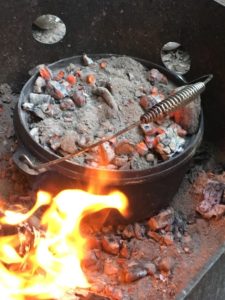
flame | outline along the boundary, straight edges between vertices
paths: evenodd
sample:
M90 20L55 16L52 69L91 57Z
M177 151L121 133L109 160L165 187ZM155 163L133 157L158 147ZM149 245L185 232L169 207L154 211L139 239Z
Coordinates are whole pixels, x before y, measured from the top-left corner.
M37 235L33 246L28 249L29 250L22 254L18 250L22 244L26 244L25 234L21 236L18 234L0 237L0 283L1 299L8 300L24 300L30 297L29 299L49 299L62 297L66 290L78 287L85 288L89 288L89 283L82 270L80 264L85 255L85 251L86 239L81 235L80 228L80 223L83 217L88 214L96 212L106 208L117 208L122 214L126 215L127 201L126 196L119 192L114 192L108 195L96 195L80 190L64 190L52 199L51 195L45 192L38 192L37 196L37 200L33 208L26 213L5 210L3 215L0 219L0 224L15 225L20 226L21 222L26 222L41 206L48 205L48 207L44 213L41 220L41 226L42 230L38 231L33 228Z

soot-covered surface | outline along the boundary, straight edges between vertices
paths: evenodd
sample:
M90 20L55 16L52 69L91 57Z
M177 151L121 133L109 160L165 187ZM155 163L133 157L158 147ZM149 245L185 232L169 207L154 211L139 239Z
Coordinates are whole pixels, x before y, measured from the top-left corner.
M83 267L92 284L91 292L81 291L70 291L68 295L65 295L65 299L111 299L132 299L137 300L146 299L174 299L185 294L185 290L193 279L197 276L212 257L225 242L225 218L205 220L195 211L200 202L201 198L197 192L195 184L201 175L205 181L205 171L209 171L223 174L223 165L218 165L215 159L218 155L211 146L203 146L197 154L192 168L187 174L171 206L172 218L167 219L168 226L155 230L153 226L154 222L149 220L130 225L131 232L123 227L114 228L106 227L102 229L96 228L95 224L90 224L88 233L91 243L87 258L83 263ZM23 204L28 208L32 206L39 181L33 179L29 181L18 172L12 162L12 157L16 144L12 121L12 112L18 97L12 94L8 86L1 85L0 94L1 122L0 143L0 165L1 169L0 186L1 200L5 200L11 208L14 204Z

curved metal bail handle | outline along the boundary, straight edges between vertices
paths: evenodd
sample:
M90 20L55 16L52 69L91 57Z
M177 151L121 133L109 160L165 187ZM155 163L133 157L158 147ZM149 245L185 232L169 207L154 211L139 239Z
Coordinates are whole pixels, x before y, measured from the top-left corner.
M199 82L203 82L205 85L213 79L213 74L206 74L208 75L204 75L195 79L196 80L193 80L188 83L189 85L192 84Z
M25 164L31 169L35 171L33 172L36 172L36 174L31 174L34 175L38 175L47 171L47 168L42 167L41 168L42 164L36 164L32 162L32 161L28 155L24 154L20 154L19 159L20 163ZM41 166L39 168L35 167L37 166Z
M35 169L36 170L40 170L41 173L47 170L45 170L45 169L60 163L89 151L90 150L100 145L117 137L134 128L140 125L141 123L140 119L139 121L136 122L110 136L106 137L99 141L80 150L76 151L75 153L69 154L63 157L44 163L35 165L26 155L21 155L20 158L21 159L31 168Z
M33 167L34 163L32 162L35 162L35 164L40 164L41 162L36 159L29 151L28 149L23 146L25 145L19 144L15 152L14 152L12 157L15 164L18 168L19 169L26 174L31 176L35 176L39 175L39 174L47 171L46 169L36 170Z

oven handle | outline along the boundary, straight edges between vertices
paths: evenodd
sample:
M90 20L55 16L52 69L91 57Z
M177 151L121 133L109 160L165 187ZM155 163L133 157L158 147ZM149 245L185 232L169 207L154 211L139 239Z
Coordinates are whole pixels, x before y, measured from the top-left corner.
M29 167L27 163L24 160L23 162L23 158L30 161L34 164L39 163L41 163L41 161L40 161L36 158L21 144L20 143L13 155L13 160L15 164L21 171L27 175L34 176L36 176L42 173L46 172L46 169L35 170L35 169Z

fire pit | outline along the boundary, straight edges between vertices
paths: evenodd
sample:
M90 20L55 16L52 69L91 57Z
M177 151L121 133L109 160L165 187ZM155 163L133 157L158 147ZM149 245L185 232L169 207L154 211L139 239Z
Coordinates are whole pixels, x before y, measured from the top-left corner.
M28 78L27 70L43 62L48 63L83 52L92 53L117 53L140 57L161 64L160 54L169 41L178 42L189 55L191 67L187 77L189 81L209 72L214 74L214 80L203 96L203 106L205 126L205 139L210 139L218 147L214 150L202 147L195 157L191 170L187 173L171 207L144 221L116 227L86 228L86 234L90 228L89 239L91 251L86 256L82 266L90 275L91 290L72 291L65 299L150 299L201 299L224 298L224 217L214 221L214 216L218 217L224 214L224 185L220 181L224 176L224 92L225 94L223 59L225 50L223 40L224 31L223 24L225 12L222 0L214 1L203 0L186 2L177 0L165 1L132 1L79 1L75 2L58 0L53 4L49 1L27 1L17 2L9 0L2 2L0 24L2 29L0 33L2 45L0 58L2 69L0 77L2 83L8 83L0 88L0 100L1 128L0 132L1 174L0 178L1 200L5 199L7 209L20 215L30 210L34 203L34 191L38 185L33 185L41 180L46 183L51 175L52 186L59 189L60 175L57 182L53 176L54 172L30 179L30 184L14 167L11 158L15 148L15 142L11 120L12 110L17 99L17 95L9 93L8 84L13 88L13 92L19 92ZM57 16L65 23L66 33L62 41L53 45L41 45L33 39L31 24L47 11ZM22 251L27 246L32 247L33 227L39 232L35 216L27 227L22 224L18 226L2 226L1 233L3 240L13 233L19 234ZM140 191L131 187L131 191L140 199L146 199L147 192L140 198ZM76 187L86 189L86 181L77 179ZM16 283L9 281L4 300ZM11 250L5 258L17 261ZM134 202L133 209L138 210L140 201ZM130 258L123 258L130 253L127 245L131 246L132 252ZM98 281L96 266L103 277ZM169 185L165 191L165 200L171 188ZM9 241L0 248L6 252ZM3 265L7 274L9 267L4 261ZM216 157L216 162L212 163L210 156ZM12 266L11 271L18 270L18 266ZM162 188L162 184L157 186L157 192ZM70 175L70 187L74 183ZM159 228L158 223L167 227ZM70 169L66 165L65 174ZM116 279L123 281L115 284ZM6 288L3 284L2 295ZM144 189L148 191L147 182ZM139 210L144 218L144 212ZM113 279L105 282L106 278ZM14 253L18 254L18 247ZM46 184L47 190L51 188Z

